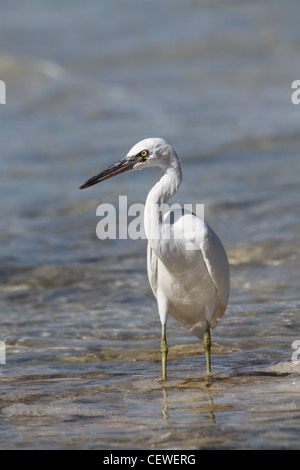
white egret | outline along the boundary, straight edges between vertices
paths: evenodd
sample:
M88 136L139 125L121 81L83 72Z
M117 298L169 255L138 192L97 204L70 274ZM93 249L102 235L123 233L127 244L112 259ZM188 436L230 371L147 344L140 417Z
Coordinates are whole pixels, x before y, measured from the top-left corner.
M166 380L166 368L168 348L166 337L166 322L169 314L199 338L203 338L207 372L211 372L211 332L225 312L229 295L229 268L226 254L221 242L210 226L192 212L180 209L171 212L165 208L167 201L175 194L182 180L181 164L175 151L163 138L147 138L133 146L126 157L90 179L79 188L83 189L103 181L108 178L127 171L157 166L165 173L150 191L146 201L144 215L145 232L148 240L147 259L147 268L149 281L157 302L162 328L161 346L162 376ZM159 212L152 209L157 207L162 208Z

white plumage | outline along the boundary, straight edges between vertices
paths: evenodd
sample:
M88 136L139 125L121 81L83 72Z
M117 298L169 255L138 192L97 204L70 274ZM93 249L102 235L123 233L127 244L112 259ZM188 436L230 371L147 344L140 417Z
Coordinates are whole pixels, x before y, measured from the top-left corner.
M166 322L169 314L201 339L204 335L204 346L206 357L207 371L210 372L210 329L215 327L225 311L229 295L229 268L226 254L221 242L209 225L193 213L180 208L170 210L167 203L177 190L182 180L181 166L176 151L162 138L150 138L141 141L132 148L124 159L87 181L80 189L90 186L122 172L156 166L161 167L164 174L149 192L145 206L144 218L145 230L148 241L147 256L147 268L149 281L157 302L162 328L161 352L162 356L162 376L166 379L166 365L168 348L166 341Z

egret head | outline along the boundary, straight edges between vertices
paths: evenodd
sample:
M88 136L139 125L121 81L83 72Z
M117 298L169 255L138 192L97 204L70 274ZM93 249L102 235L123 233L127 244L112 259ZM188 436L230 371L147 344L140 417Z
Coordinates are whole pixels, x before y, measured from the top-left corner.
M132 147L125 158L96 175L91 178L79 188L83 189L96 184L118 174L132 170L138 170L149 167L159 166L165 169L173 163L178 163L178 158L176 153L172 147L162 138L148 138L139 142Z
M145 167L149 167L158 166L164 167L169 164L169 160L174 156L175 152L173 148L162 138L148 138L139 142L133 146L126 157L126 160L135 162L133 169L141 169Z

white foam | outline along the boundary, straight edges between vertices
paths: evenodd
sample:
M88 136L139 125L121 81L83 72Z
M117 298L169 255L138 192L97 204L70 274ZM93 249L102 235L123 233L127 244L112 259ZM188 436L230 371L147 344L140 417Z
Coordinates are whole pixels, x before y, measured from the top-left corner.
M61 400L59 404L55 402L50 404L27 404L19 403L10 405L6 407L2 408L1 412L6 416L36 416L34 417L56 416L64 419L76 416L87 417L97 417L102 415L103 411L99 410L83 404L71 403L62 403Z
M280 362L276 364L270 366L264 369L265 372L267 372L279 374L283 374L300 373L300 363L294 363L290 361L286 361L284 362Z

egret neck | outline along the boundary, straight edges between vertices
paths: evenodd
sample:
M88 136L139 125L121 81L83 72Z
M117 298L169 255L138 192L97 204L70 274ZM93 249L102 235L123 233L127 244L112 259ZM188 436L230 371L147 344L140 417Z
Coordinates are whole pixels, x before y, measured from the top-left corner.
M180 162L175 151L172 148L173 152L166 159L161 162L160 166L165 173L150 191L146 200L144 214L144 223L146 236L151 247L158 253L160 245L159 240L162 234L162 229L164 214L169 208L166 204L169 200L177 191L182 180L182 174Z

